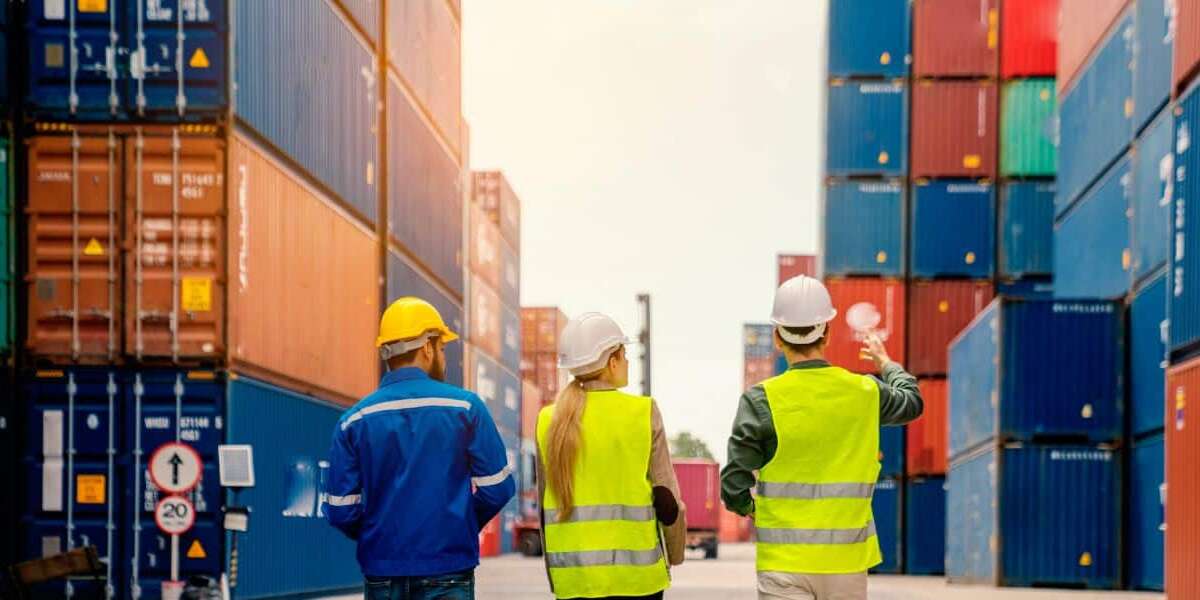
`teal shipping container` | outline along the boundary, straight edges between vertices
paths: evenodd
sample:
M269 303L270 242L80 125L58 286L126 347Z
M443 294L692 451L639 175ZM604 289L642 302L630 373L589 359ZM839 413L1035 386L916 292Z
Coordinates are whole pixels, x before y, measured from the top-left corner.
M1001 95L1001 108L1000 173L1002 177L1055 176L1057 164L1057 151L1055 141L1056 119L1056 104L1055 81L1052 77L1010 81L1003 85Z
M15 258L14 254L15 232L13 195L14 175L14 163L10 139L5 131L0 130L0 357L6 354L12 349L16 319L15 314L14 288L15 284Z

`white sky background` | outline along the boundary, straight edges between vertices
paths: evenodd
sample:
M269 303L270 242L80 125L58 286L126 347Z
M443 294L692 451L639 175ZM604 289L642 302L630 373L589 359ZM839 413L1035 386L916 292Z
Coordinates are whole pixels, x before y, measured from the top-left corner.
M767 320L775 282L775 257L778 252L816 252L824 69L825 3L808 0L463 0L464 111L471 128L471 167L504 169L522 201L522 305L559 305L569 315L594 309L614 316L632 337L641 325L635 294L647 290L653 297L653 393L663 412L669 435L687 429L702 437L723 463L727 435L742 387L742 322ZM637 391L641 372L632 368L630 391Z

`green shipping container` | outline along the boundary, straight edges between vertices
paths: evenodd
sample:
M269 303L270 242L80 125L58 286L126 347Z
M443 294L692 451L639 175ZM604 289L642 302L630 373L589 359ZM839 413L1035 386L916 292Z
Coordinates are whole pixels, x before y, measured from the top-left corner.
M15 322L14 283L14 241L15 235L13 215L13 175L14 163L10 141L10 137L6 128L0 127L0 355L8 354L13 347L13 331Z
M1012 81L1005 83L1002 90L1001 107L1001 133L1000 164L1001 177L1052 176L1056 174L1057 152L1054 142L1054 122L1056 102L1055 80L1051 78L1038 78Z

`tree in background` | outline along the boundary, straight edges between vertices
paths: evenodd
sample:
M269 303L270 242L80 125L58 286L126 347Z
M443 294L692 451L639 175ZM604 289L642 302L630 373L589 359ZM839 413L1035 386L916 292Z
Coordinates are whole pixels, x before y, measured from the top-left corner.
M704 441L686 431L682 431L670 440L671 452L673 458L700 458L714 461L714 457Z

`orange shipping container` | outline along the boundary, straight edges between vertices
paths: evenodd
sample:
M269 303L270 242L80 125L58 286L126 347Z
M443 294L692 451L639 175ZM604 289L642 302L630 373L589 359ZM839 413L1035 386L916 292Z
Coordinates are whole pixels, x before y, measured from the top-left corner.
M494 359L498 360L501 355L502 343L501 320L501 307L499 297L495 290L482 281L480 277L472 276L469 297L470 333L469 337L471 342Z
M567 321L566 315L556 307L523 307L521 311L523 340L526 345L526 352L539 352L558 353L558 338Z
M470 214L469 261L471 272L478 276L486 282L494 289L499 289L501 282L500 236L498 227L485 216L479 207L473 205L470 210Z
M852 328L848 321L857 320L882 339L891 358L903 365L905 360L905 320L906 308L905 283L900 280L872 278L829 278L826 283L838 314L828 329L829 342L825 355L832 364L855 372L870 373L876 371L873 363L860 357L859 352L866 334Z
M924 412L921 417L907 426L907 466L909 475L941 475L947 472L948 411L947 410L947 380L942 378L920 379L919 385L924 404Z
M524 439L531 440L536 439L536 428L538 415L543 405L543 395L537 386L532 381L522 381L522 389L521 412L522 416L520 436Z
M378 244L375 235L295 176L262 149L238 135L232 137L229 167L230 197L229 208L229 336L232 362L250 375L262 369L295 382L289 386L323 389L353 401L371 392L378 384L379 362L373 344L381 311L378 281Z
M721 543L740 543L750 541L753 526L750 518L740 516L726 509L720 508L720 520L718 534L718 538Z

